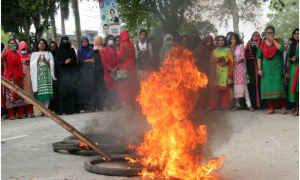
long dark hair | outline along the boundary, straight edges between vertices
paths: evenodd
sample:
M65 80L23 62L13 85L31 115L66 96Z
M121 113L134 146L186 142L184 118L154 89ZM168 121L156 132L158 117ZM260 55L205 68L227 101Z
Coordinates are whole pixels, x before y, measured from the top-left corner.
M114 38L114 36L110 34L108 34L105 39L104 46L105 48L108 44L108 40L112 37Z
M224 42L224 47L227 47L227 44L226 37L222 35L218 35L220 36L217 36L217 45L218 47L219 39L219 38L223 38Z
M297 45L297 41L295 40L294 36L298 30L299 33L299 28L295 28L297 29L294 29L292 36L293 37L289 40L292 40L292 43L290 47L289 57L292 58L294 55L295 57Z
M235 37L236 42L236 46L242 44L242 43L238 34L236 33L232 33L229 40L229 44L231 45L231 38L232 36Z
M38 40L36 44L36 48L35 51L38 52L39 50L38 45L42 40L45 44L45 51L49 51L49 49L47 41L44 39L42 38Z

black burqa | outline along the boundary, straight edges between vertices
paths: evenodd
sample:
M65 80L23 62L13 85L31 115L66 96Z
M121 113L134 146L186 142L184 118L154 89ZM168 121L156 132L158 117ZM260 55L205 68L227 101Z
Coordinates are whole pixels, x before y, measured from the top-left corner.
M105 101L106 89L104 78L104 66L103 66L100 53L98 49L97 49L93 51L93 59L95 59L94 68L95 89L94 95L96 96L93 99L95 100L94 105L95 105L95 109L102 110L104 106Z
M63 42L63 40L69 40L68 37L62 37L61 40L60 45L56 54L55 63L58 72L57 72L59 99L59 114L71 114L75 113L76 99L76 76L77 60L76 55L74 50L71 46L70 42ZM71 60L71 62L66 64L66 63L67 58Z
M87 112L94 111L96 110L95 101L96 84L95 73L95 64L90 62L86 62L88 61L86 60L93 59L93 50L89 45L89 41L87 37L82 37L81 40L81 46L78 50L78 61L80 65L80 73L78 74L78 78L80 82L77 90L78 100L77 104L78 103L80 110L84 110ZM84 39L85 40L87 41L87 47L83 47L82 43Z
M56 112L54 113L59 114L59 99L58 84L57 79L55 82L53 79L53 99L50 100L49 107L50 110ZM51 45L53 43L55 44L56 48L52 50L51 48L51 52L54 58L56 58L56 54L58 49L58 46L56 42L52 41L48 44ZM58 77L58 70L56 65L55 68L55 77Z

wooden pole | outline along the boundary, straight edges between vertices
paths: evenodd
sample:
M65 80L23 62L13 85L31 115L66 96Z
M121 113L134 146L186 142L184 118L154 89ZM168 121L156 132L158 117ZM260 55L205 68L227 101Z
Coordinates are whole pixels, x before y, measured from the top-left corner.
M27 94L27 93L6 79L2 76L1 77L1 82L4 86L13 91L20 96L25 99L33 105L39 109L45 114L61 126L80 139L85 142L96 151L104 157L105 157L105 160L110 161L111 159L110 155L108 154L104 151L99 148L94 142L89 139L75 128L68 123L52 112L47 108L35 99Z

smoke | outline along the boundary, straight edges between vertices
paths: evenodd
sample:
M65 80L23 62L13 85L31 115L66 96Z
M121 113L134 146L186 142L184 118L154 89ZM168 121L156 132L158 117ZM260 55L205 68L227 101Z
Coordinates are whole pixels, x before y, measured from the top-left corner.
M138 144L142 142L144 137L144 132L150 130L151 126L147 122L146 117L138 110L126 110L108 111L103 111L99 113L91 120L86 122L85 127L80 131L85 134L91 133L95 134L100 133L99 134L104 134L116 137L126 141L131 144Z
M204 154L205 159L211 159L211 158L216 156L220 156L220 154L213 153L221 150L223 144L225 144L229 142L230 138L232 135L231 125L230 120L227 115L228 111L204 111L194 110L188 117L192 122L195 128L201 126L199 125L203 125L207 126L207 139L206 144L205 146L201 148L202 152L198 152Z

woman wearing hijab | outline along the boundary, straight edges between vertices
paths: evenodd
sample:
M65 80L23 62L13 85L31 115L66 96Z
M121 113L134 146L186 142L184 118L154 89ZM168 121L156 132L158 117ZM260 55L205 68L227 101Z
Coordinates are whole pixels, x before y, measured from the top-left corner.
M53 81L53 98L54 99L50 100L49 108L53 113L53 111L57 114L59 114L60 109L59 106L59 91L57 81ZM49 44L49 47L51 52L53 56L55 61L56 61L56 55L58 50L58 46L56 42L55 41L51 41ZM55 77L58 77L58 71L56 63L55 66Z
M80 42L81 42L80 47L78 50L78 62L80 63L80 67L81 71L79 79L80 81L78 96L78 103L81 109L85 110L85 112L90 112L95 111L95 102L94 98L95 88L95 71L94 73L95 67L95 60L93 57L93 50L90 46L89 44L89 40L87 37L83 36Z
M286 104L286 96L284 84L282 68L283 66L283 59L282 54L284 50L284 46L282 40L279 38L274 38L275 32L275 28L272 26L268 26L265 31L266 33L266 40L262 41L258 49L257 53L258 71L258 75L261 76L261 99L266 99L268 104L269 110L266 114L274 114L275 112L276 101L279 103L282 109L281 111L282 115L287 113Z
M137 77L134 59L135 59L135 49L133 44L130 40L130 37L128 32L126 31L122 31L120 35L121 45L120 44L120 49L117 59L118 57L119 70L122 70L127 69L128 71L128 77L126 78L118 79L118 94L119 102L124 103L125 103L132 106L132 108L135 108L135 101L137 94Z
M211 35L207 35L203 41L200 44L199 48L196 49L195 56L197 60L196 63L195 63L199 71L205 73L208 77L210 73L210 62L212 51L216 48L213 41L213 37ZM207 88L200 88L199 91L199 96L198 103L197 107L198 107L201 109L207 109L208 107L208 102L207 97L209 97L209 87L205 87Z
M260 78L258 75L258 69L256 56L257 50L260 45L261 39L260 33L256 30L252 35L251 39L246 45L245 49L246 65L247 73L249 78L249 82L247 86L249 91L250 100L254 109L256 109L261 107L260 100Z
M30 59L31 57L30 52L28 48L27 44L25 41L21 41L19 45L19 52L21 59L22 64L23 64L24 82L24 91L29 95L33 97L34 97L32 87L30 75ZM25 100L25 104L26 103L29 105L23 107L26 108L28 107L28 116L29 118L34 117L33 105L29 103L29 102Z
M37 43L36 52L33 53L30 60L30 71L32 87L34 93L34 97L39 101L47 108L48 108L50 100L53 98L53 81L51 80L56 80L54 67L54 59L51 52L49 52L48 47L48 45L45 39L40 39ZM41 116L44 116L43 112Z
M93 53L93 57L95 60L95 70L94 68L95 75L94 73L95 81L95 99L94 97L95 103L95 108L99 111L103 109L105 101L106 95L105 97L106 93L104 78L104 66L102 62L101 50L102 52L103 50L103 40L101 36L96 36L94 42L95 43L93 49L94 49Z
M289 86L288 97L288 101L292 103L293 107L295 107L295 106L296 98L296 94L292 93L292 89L295 73L298 66L299 61L297 61L296 56L296 50L299 45L299 28L296 28L293 32L292 36L293 38L293 39L292 43L288 50L288 64L290 76L289 79ZM295 108L294 109L292 113L296 112L295 111Z
M71 43L69 42L69 38L65 36L63 36L60 43L59 47L57 51L55 61L55 65L57 69L57 76L58 82L57 82L59 98L59 113L61 116L64 112L66 115L75 113L76 99L76 70L77 60L75 52L73 48L71 48Z
M196 48L200 46L199 45L201 41L201 39L197 31L195 31L191 33L191 36L190 47L192 51L195 51Z
M117 68L118 68L117 51L115 47L114 46L114 38L113 36L109 34L106 38L106 42L107 46L101 51L101 58L104 68L104 79L106 87L106 99L105 106L109 109L111 109L116 105L117 101L117 92L116 94L117 87L117 83L116 79L113 79L113 75L116 74Z
M21 59L19 54L17 51L17 43L15 39L10 39L8 42L9 44L5 46L4 50L2 51L1 58L1 63L4 63L4 70L5 68L4 77L9 81L10 81L17 86L22 89L23 89L23 69ZM24 107L25 103L23 98L22 98L14 92L8 89L9 88L4 88L5 100L5 106L7 109L10 120L15 120L15 115L14 108L17 107L17 112L19 120L20 119L24 119Z
M210 77L209 86L210 90L209 101L209 106L208 110L215 109L219 109L219 102L221 102L221 109L226 110L230 109L231 108L232 96L232 89L231 89L233 69L233 56L231 50L227 48L226 40L225 36L218 36L217 39L217 47L212 53L210 63L210 74L209 79Z
M169 52L173 47L173 39L172 35L168 34L166 34L166 37L165 35L163 45L160 51L160 66L162 65L165 59L166 59Z

